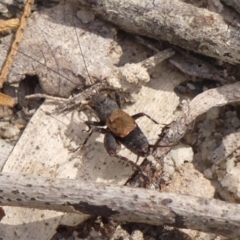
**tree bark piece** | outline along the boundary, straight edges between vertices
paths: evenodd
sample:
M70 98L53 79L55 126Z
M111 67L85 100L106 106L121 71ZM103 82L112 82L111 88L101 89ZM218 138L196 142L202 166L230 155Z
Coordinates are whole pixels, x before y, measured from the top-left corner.
M217 200L170 193L159 192L151 190L141 189L135 189L127 187L123 187L85 182L79 182L78 180L62 179L53 179L1 173L0 178L1 185L0 192L0 205L20 206L61 211L66 212L82 212L88 214L105 216L119 221L140 222L156 225L160 225L164 224L181 228L187 228L220 234L230 237L240 237L240 231L239 227L240 221L240 205L227 203Z
M231 103L235 103L240 102L240 85L238 81L237 83L229 84L216 88L208 90L196 96L190 103L187 112L183 114L175 121L171 124L160 141L160 144L169 144L178 143L182 139L192 123L197 119L197 117L206 112L210 109L214 107L220 107ZM153 152L154 158L161 159L165 154L171 150L171 147L166 147L164 148L158 148Z
M194 57L189 54L186 54L182 52L175 54L171 59L170 57L169 62L179 69L179 70L188 75L194 78L199 78L212 80L217 81L224 83L225 79L224 72L218 69L214 66L198 58Z
M239 41L239 29L226 23L220 15L209 11L205 9L201 9L177 0L168 1L162 0L156 0L152 2L147 1L111 0L78 0L78 3L83 7L94 12L100 17L118 26L128 32L153 38L159 40L163 40L179 46L183 48L232 63L240 63L239 50L240 52Z
M15 105L15 101L12 97L2 93L0 93L0 105L4 106L13 107Z

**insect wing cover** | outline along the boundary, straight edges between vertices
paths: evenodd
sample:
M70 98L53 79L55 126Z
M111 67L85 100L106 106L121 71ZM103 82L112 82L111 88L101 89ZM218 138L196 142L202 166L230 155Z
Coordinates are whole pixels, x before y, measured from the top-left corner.
M111 131L117 136L123 138L125 137L137 127L137 125L135 121L129 114L125 112L121 109L118 109L114 111L109 118L107 118L106 124Z

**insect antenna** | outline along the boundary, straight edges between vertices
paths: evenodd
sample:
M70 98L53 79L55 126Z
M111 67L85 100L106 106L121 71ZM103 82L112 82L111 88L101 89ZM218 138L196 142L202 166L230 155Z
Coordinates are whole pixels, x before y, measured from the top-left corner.
M40 61L29 55L28 55L22 51L18 49L16 49L18 52L26 57L31 59L32 60L36 62L44 67L45 67L50 71L51 71L67 80L68 82L69 80L72 84L76 85L76 83L75 83L65 76L59 72L49 67L45 64ZM2 44L8 47L9 47L9 45L4 43L0 40L0 44ZM40 50L42 54L43 55L44 55L41 50Z
M50 50L51 54L54 59L55 63L57 67L57 72L60 73L59 69L59 65L57 60L56 59L55 55L54 55L51 47L49 43L46 39L43 33L43 38L45 42L48 46ZM58 81L59 79L58 84L58 92L60 92L60 86L61 82L60 78L60 74L56 74L58 75ZM43 55L42 51L41 50L41 52L42 54L45 59L44 53ZM39 30L39 27L38 28Z
M79 47L83 61L85 68L86 71L89 79L87 79L89 80L85 82L89 82L91 86L93 83L90 76L87 66L83 53L81 45L80 40L75 27L74 28L76 35Z

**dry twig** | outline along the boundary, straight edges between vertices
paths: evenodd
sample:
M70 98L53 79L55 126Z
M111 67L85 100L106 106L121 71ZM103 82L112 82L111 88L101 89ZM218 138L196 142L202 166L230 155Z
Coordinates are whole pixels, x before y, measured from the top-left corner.
M240 237L240 231L239 227L240 221L240 207L236 204L232 204L217 200L170 193L159 192L143 189L137 189L108 185L102 185L94 183L82 183L77 180L63 179L51 179L36 177L24 176L4 173L0 173L1 188L0 193L1 205L6 206L18 206L32 208L46 209L67 212L106 216L119 221L138 222L156 225L160 225L164 224L181 228L189 228L224 235L230 237Z
M20 20L20 24L18 30L17 30L14 42L12 44L11 49L6 60L1 72L0 79L0 89L5 81L9 71L11 69L15 55L16 55L18 48L18 46L23 36L23 33L25 28L27 24L27 20L31 13L32 5L34 4L34 0L28 0L25 5L24 10L22 16Z
M19 19L15 18L17 19L12 19L4 21L1 21L0 24L0 32L2 32L14 29L18 27L19 27Z
M232 63L240 63L239 52L239 31L238 27L227 24L220 15L201 8L194 7L193 5L184 3L178 0L167 1L163 0L157 0L153 2L146 1L112 0L93 0L89 1L83 0L78 0L79 5L88 10L92 11L100 17L120 27L128 32L153 38L159 40L163 40L179 46L183 48Z
M169 125L169 128L161 139L160 143L164 144L169 143L176 143L180 141L180 140L185 134L189 128L189 127L201 114L205 113L210 109L214 107L220 107L231 103L235 103L240 102L240 85L237 81L237 83L225 85L224 86L208 90L198 95L190 102L189 106L188 111L181 116L175 121ZM170 151L171 147L167 148L159 148L153 153L156 158L160 158Z

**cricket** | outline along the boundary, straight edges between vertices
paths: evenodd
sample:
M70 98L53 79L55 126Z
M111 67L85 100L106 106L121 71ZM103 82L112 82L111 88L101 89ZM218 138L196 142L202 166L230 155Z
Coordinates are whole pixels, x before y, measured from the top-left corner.
M92 109L95 113L100 121L85 121L85 123L89 128L86 132L90 132L88 136L85 140L82 146L84 146L93 133L96 132L104 135L104 146L106 150L109 155L120 159L126 161L139 170L140 170L143 175L148 178L147 176L137 164L139 157L147 158L151 153L151 149L158 147L169 147L169 145L153 145L149 143L147 138L141 129L136 122L137 119L144 116L148 118L157 125L159 123L150 117L150 116L143 112L135 114L131 116L129 114L122 110L121 106L120 95L116 91L115 96L115 101L107 97L106 95L99 93L91 96L88 102L88 104ZM137 155L136 163L118 154L119 149L120 151L121 144L133 153ZM99 128L105 126L107 128Z
M140 156L143 157L147 157L150 153L150 148L154 146L150 145L146 137L142 131L137 124L135 120L141 117L145 116L152 120L156 124L158 123L145 113L138 113L132 116L127 113L121 109L121 105L120 98L118 93L115 93L116 101L112 100L103 94L98 94L91 96L88 105L93 109L100 121L86 121L85 123L89 128L90 133L83 144L86 144L89 138L92 134L94 132L105 134L104 140L104 144L105 148L109 155L122 159L124 158L118 154L120 144L124 145L128 149L132 152L137 155L137 161ZM91 126L99 126L97 127L91 130ZM100 126L107 126L107 128L98 128Z

